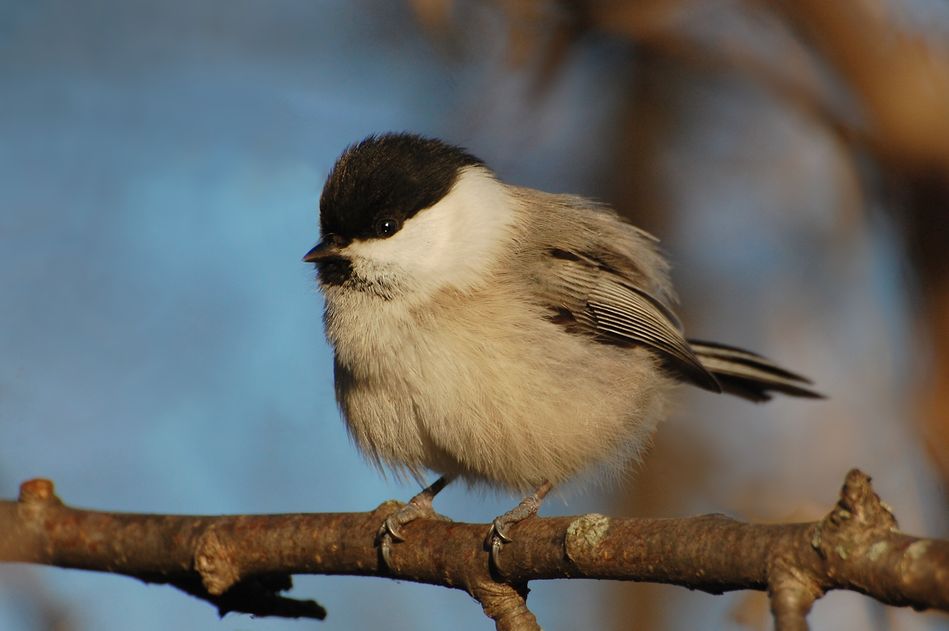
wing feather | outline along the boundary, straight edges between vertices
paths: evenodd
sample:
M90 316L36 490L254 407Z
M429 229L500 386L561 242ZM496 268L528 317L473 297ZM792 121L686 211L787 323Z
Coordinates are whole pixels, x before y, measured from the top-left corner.
M705 389L720 392L721 388L714 376L704 367L687 342L677 321L667 308L647 293L639 289L620 284L603 278L587 301L587 306L593 317L597 332L625 343L640 344L660 354L668 367Z
M643 346L658 354L668 370L706 389L721 393L721 387L712 374L702 364L685 339L679 320L667 305L634 282L642 276L631 269L625 274L618 268L591 257L557 248L549 250L552 254L549 259L554 271L554 277L543 297L559 315L565 308L573 317L564 324L580 325L581 329L603 343Z

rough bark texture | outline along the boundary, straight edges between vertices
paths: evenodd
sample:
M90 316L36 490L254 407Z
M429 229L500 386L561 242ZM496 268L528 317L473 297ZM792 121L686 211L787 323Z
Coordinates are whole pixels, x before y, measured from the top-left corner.
M0 501L0 560L120 573L150 582L170 584L214 604L222 614L231 611L277 616L323 618L325 610L313 601L298 601L278 595L289 587L291 574L306 573L380 576L463 589L478 600L499 629L536 629L537 621L526 605L527 581L540 579L589 578L669 583L713 593L742 589L769 590L778 629L803 629L812 602L831 589L855 590L890 605L949 610L949 541L918 538L898 532L894 517L872 490L869 477L855 469L848 474L836 507L820 522L776 525L746 524L718 514L679 519L617 519L595 514L528 520L511 528L515 540L502 549L499 568L490 568L484 542L488 526L422 519L405 526L406 541L393 546L390 569L381 562L375 540L380 523L398 504L388 501L372 512L243 516L184 516L108 513L69 508L55 496L51 481L39 479L22 484L19 501Z

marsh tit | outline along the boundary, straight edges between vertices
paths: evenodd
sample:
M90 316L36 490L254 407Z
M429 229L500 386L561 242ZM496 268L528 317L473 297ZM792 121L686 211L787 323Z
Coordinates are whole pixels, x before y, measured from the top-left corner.
M325 301L324 328L335 353L335 394L353 440L374 465L421 480L428 470L442 476L385 521L378 539L387 564L392 540L401 540L400 526L422 515L432 515L431 498L453 479L524 493L533 491L517 507L494 520L488 540L493 562L512 524L536 513L543 496L553 487L592 469L616 471L640 457L664 413L668 393L680 382L757 401L768 400L772 392L818 398L809 381L756 354L730 346L687 339L674 312L668 268L654 237L622 220L612 209L583 197L548 193L502 183L483 162L460 147L410 134L370 136L345 150L328 176L320 200L321 241L302 259L315 264Z

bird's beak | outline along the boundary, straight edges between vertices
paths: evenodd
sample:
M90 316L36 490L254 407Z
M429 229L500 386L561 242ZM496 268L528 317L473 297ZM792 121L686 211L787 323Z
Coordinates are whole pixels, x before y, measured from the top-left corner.
M314 263L327 258L339 256L341 251L338 240L330 236L322 238L320 242L305 254L302 261L306 263Z

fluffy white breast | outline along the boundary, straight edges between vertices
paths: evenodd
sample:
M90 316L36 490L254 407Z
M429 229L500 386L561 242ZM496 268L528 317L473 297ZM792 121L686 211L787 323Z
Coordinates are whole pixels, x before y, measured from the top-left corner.
M468 167L462 170L450 192L437 203L408 219L397 233L389 238L353 242L344 251L352 259L355 272L370 280L378 277L397 282L405 291L418 297L426 297L439 290L450 287L464 291L478 285L508 245L516 219L515 206L517 202L505 185L497 180L488 170L478 167Z

